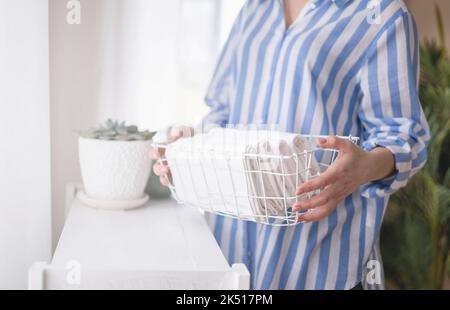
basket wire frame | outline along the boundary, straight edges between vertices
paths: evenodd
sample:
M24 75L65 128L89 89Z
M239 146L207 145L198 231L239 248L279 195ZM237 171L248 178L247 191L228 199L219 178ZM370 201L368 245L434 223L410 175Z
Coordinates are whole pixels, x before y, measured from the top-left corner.
M185 158L188 174L180 176L178 186L182 186L184 191L191 190L195 198L194 201L185 201L178 194L172 177L169 178L169 188L173 196L178 203L190 205L198 208L202 211L210 212L224 216L275 226L290 226L298 224L298 217L302 212L292 210L292 205L300 200L309 199L321 191L317 190L299 195L287 192L287 178L293 178L295 189L303 183L320 175L334 162L338 154L338 149L330 149L315 148L290 155L278 155L259 153L244 153L238 157L230 155L225 156L226 168L231 183L232 193L227 193L224 189L219 177L217 162L212 153L209 157L213 178L208 178L204 163L198 165L203 179L203 189L199 189L193 171L193 159L188 156ZM262 196L250 190L248 195L237 195L234 173L244 173L247 177L257 173ZM266 194L265 176L271 176L277 180L281 178L282 196L270 196ZM246 162L255 161L256 169L245 169L237 172L231 165L231 161L237 159ZM251 206L257 205L262 206L262 213L252 208L253 214L246 214L240 209L239 199L246 199ZM271 214L268 205L269 201L282 201L282 212ZM263 161L278 161L281 172L264 169ZM179 160L171 159L170 170L172 174L182 174ZM284 160L291 160L295 165L294 171L286 171ZM310 140L328 137L324 135L299 135ZM313 160L313 155L320 169L316 173L312 173L311 164ZM351 136L338 136L357 144L360 138ZM168 144L162 143L153 143L154 148L166 148ZM168 165L168 159L164 156L157 160L161 164ZM211 181L218 191L213 193ZM201 196L200 191L206 190L206 195ZM190 187L186 186L186 182L190 183ZM229 210L230 205L233 205L233 209ZM219 198L213 200L213 195Z

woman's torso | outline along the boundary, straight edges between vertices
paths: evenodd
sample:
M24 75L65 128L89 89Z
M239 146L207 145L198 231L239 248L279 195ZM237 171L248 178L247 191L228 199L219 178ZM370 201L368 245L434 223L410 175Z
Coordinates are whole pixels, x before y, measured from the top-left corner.
M366 60L366 51L384 23L369 22L376 11L368 7L369 1L334 1L322 0L309 2L291 26L286 28L281 0L264 0L260 1L250 1L241 21L238 41L232 68L232 80L228 95L230 107L229 124L263 124L278 125L280 130L309 134L333 134L361 136L361 129L358 120L358 104L362 95L359 88L360 70ZM393 12L398 10L398 5L393 5L391 1L383 1L380 5L391 6Z

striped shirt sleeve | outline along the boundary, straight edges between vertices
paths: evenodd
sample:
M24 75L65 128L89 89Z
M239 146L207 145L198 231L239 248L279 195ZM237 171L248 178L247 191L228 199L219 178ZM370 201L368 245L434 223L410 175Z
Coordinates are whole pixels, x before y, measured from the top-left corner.
M429 128L420 105L418 94L419 66L419 50L416 26L412 16L406 10L401 16L384 27L369 48L367 52L367 61L361 71L361 85L362 97L359 117L364 128L363 149L370 151L376 147L383 147L391 151L394 157L396 171L391 177L364 185L362 189L363 197L383 197L393 193L407 184L408 180L425 164L427 156L427 145L430 137Z
M211 125L225 126L228 120L230 111L229 108L229 89L232 85L233 81L232 77L233 68L236 64L236 53L237 47L242 30L244 17L248 3L246 3L241 10L234 23L228 38L223 48L205 97L205 102L211 109L209 113L203 118L202 123L203 127Z

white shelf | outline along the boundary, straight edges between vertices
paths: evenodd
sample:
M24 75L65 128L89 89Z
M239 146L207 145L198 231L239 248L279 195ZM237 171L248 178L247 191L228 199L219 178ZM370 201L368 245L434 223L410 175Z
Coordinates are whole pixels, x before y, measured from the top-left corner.
M104 273L109 270L108 281L111 282L111 274L122 273L118 278L123 278L123 273L128 271L137 274L147 274L147 278L153 275L160 277L167 273L172 279L177 271L186 282L192 280L194 288L203 284L195 284L195 275L211 272L212 279L218 273L229 274L233 273L239 275L231 285L241 288L248 287L248 273L243 266L229 266L213 236L202 214L193 208L179 205L173 200L151 200L144 206L137 209L125 211L112 211L98 210L87 207L74 197L77 187L72 185L73 190L68 190L69 196L67 200L69 207L66 222L51 263L47 264L36 264L30 270L30 287L35 288L45 288L45 280L42 279L43 269L50 268L54 270L67 271L67 264L74 261L78 263L82 270L87 270ZM57 281L46 281L57 283L61 287L64 275ZM188 283L181 287L192 288L192 284ZM191 271L193 276L188 276ZM238 281L239 285L234 285Z
M226 269L230 267L224 257L202 215L195 209L177 204L172 200L165 201L151 200L142 208L126 211L106 211L93 209L85 206L75 198L72 207L69 213L60 239L52 261L52 265L64 267L69 260L78 260L81 265L90 268L144 268L156 270L193 270Z

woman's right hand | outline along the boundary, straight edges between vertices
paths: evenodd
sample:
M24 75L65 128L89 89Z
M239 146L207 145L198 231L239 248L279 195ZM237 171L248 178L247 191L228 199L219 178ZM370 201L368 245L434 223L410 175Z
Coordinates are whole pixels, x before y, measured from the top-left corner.
M164 154L165 149L161 148L157 149L156 148L151 150L151 158L156 161L153 166L153 170L156 175L160 177L160 181L163 186L168 186L170 182L170 170L168 166L166 161L160 162L159 160ZM173 142L181 138L190 137L194 135L194 128L185 126L178 126L170 128L169 138L169 142Z

